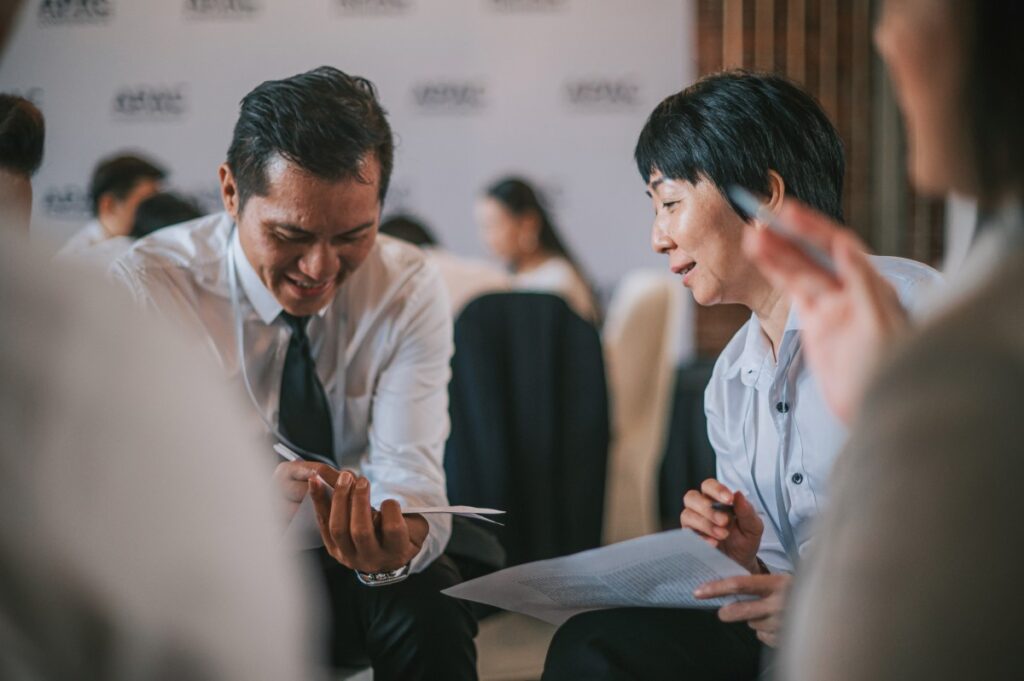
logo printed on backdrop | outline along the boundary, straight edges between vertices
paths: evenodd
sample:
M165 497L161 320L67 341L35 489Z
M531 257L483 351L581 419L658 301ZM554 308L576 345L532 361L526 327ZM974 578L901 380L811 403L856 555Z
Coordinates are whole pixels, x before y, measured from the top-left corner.
M343 14L348 15L369 16L392 15L404 14L413 10L413 0L335 0L336 7Z
M56 219L80 222L90 219L92 215L92 206L90 197L86 188L79 185L66 185L49 187L43 194L43 203L44 211L48 216Z
M481 81L463 81L439 80L423 82L412 87L412 97L417 110L422 113L431 114L475 114L487 107L487 88Z
M565 9L568 5L568 0L486 0L486 4L494 11L510 13L549 12Z
M636 79L630 77L614 78L599 78L570 79L563 87L566 100L571 108L578 111L622 111L635 109L641 104L640 93L640 86Z
M49 26L56 25L88 25L109 23L114 13L114 8L112 0L41 0L37 14L40 24Z
M172 85L143 85L125 86L116 91L113 98L112 107L114 117L119 120L177 120L183 118L187 110L187 89L184 83Z
M242 19L254 17L262 11L263 7L261 0L184 0L184 14L187 19L195 19L199 20L210 19L216 20L221 19Z

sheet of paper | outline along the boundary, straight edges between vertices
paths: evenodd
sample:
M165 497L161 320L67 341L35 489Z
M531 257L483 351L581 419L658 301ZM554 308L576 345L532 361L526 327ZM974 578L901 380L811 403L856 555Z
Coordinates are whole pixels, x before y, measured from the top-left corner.
M581 612L618 607L718 608L738 597L698 600L692 594L698 585L713 580L750 573L706 543L690 530L680 529L642 537L564 557L520 565L468 581L443 591L446 595L492 605L503 609L522 613L556 625Z
M300 505L287 528L284 535L286 545L295 550L302 550L318 548L323 545L311 497L307 495ZM403 509L403 514L440 514L445 513L473 518L495 524L502 524L486 516L505 514L501 510L463 506L440 506L438 507L411 507Z

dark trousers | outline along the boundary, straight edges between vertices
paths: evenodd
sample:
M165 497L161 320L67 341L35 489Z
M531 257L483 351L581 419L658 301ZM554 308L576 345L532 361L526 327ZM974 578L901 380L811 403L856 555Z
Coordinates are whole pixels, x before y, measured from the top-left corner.
M603 680L612 681L751 681L758 678L761 645L752 629L745 624L726 624L717 619L717 611L641 608L624 608L584 613L569 620L557 630L547 655L542 681L574 680L579 681Z
M439 591L462 581L458 569L448 557L442 556L426 569L397 584L379 587L368 587L360 583L354 573L335 561L322 548L312 553L326 577L326 589L331 606L330 658L335 667L373 666L375 681L455 680L477 680L475 638L477 624L465 602L443 595Z

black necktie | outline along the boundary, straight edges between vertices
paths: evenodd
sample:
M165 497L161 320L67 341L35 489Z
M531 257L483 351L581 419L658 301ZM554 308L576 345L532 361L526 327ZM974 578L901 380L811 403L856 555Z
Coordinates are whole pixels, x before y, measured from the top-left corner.
M297 317L282 311L281 316L291 328L292 334L288 347L282 375L279 404L279 428L283 436L302 449L333 460L333 434L329 404L322 385L318 377L305 328L310 317Z

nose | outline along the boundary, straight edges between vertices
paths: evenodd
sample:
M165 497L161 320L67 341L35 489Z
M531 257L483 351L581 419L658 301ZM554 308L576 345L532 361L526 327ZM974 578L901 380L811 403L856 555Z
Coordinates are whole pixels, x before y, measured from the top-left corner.
M651 246L655 253L662 254L668 254L674 246L674 243L668 235L660 219L656 217L652 225L651 234Z
M324 242L311 246L309 250L305 252L299 261L299 270L313 282L322 283L336 276L338 267L337 260L333 251L328 243Z

